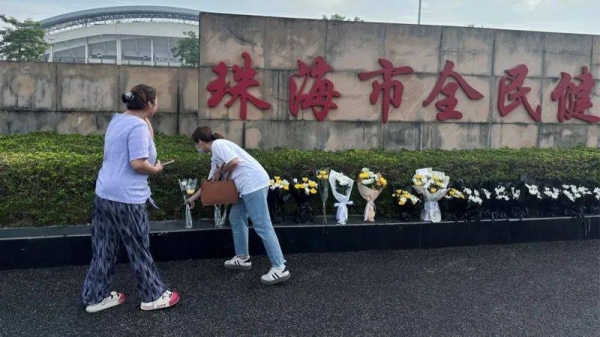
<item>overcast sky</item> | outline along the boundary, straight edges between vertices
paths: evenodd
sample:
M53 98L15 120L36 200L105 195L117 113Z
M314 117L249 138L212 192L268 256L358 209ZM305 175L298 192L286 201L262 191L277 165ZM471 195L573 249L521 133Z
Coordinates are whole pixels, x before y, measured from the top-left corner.
M102 0L0 0L0 12L21 19L31 18L38 20L70 12L100 7L131 5L164 5L194 9L212 12L305 18L320 18L324 14L338 13L350 17L358 16L367 21L401 23L417 23L418 0L235 0L172 0L168 1L142 0ZM422 0L422 24L462 26L473 24L479 27L559 32L579 33L600 35L600 0Z

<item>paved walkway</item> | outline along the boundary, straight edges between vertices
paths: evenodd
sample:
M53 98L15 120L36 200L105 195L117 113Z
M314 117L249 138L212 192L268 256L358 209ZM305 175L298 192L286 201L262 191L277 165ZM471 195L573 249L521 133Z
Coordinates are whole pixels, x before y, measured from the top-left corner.
M181 293L182 301L175 308L153 312L141 312L129 265L119 265L113 283L115 288L130 295L124 305L96 314L87 314L78 302L82 282L87 270L85 266L47 269L0 271L0 336L262 336L524 336L600 336L600 240L589 241L402 251L293 255L287 256L292 278L287 284L273 287L262 286L258 278L269 268L265 257L254 258L254 270L247 272L235 272L221 268L222 260L203 260L160 263L159 267L166 282Z

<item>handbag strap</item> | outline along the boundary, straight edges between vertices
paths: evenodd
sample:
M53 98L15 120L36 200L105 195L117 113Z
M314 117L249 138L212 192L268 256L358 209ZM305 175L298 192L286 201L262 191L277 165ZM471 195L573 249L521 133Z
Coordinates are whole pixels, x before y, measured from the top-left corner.
M223 173L225 172L216 172L213 176L208 179L209 181L213 181L213 179L218 175L216 174L220 173L220 177L215 181L227 180L231 180L231 173L229 172ZM227 179L223 179L224 175L226 178Z

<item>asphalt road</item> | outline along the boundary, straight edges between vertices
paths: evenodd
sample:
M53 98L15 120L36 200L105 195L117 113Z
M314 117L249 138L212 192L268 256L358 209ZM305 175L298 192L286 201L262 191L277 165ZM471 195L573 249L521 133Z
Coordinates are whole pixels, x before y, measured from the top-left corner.
M95 314L87 314L79 302L79 293L87 270L85 266L44 269L0 271L0 336L492 336L600 336L600 240L588 241L378 252L290 255L286 257L293 277L288 283L272 287L261 285L260 276L269 269L266 257L254 257L254 269L245 273L222 268L222 260L200 260L159 263L159 268L166 283L181 294L182 300L176 307L156 312L141 312L132 273L128 264L118 265L112 288L127 293L128 299L123 305Z

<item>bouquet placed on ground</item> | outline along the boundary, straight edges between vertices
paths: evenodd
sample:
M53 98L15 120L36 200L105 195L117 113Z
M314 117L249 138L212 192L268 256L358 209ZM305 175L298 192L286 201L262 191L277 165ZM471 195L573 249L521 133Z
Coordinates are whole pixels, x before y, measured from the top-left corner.
M580 186L563 184L561 187L562 189L559 195L558 202L560 206L564 211L564 215L583 218L585 211L585 204L584 202L587 197L593 195L592 191L584 186Z
M191 196L196 192L197 183L197 179L188 178L190 179L178 180L180 189L183 194L183 198L184 202ZM185 203L185 228L192 228L193 224L192 223L192 218L190 206L188 203Z
M295 221L298 223L303 223L314 222L315 218L314 210L312 208L310 204L311 200L314 198L318 191L318 183L305 177L299 179L293 179L293 184L290 188L291 195L293 196L297 203L297 207L295 215Z
M468 199L465 193L463 193L461 186L454 186L456 187L449 188L447 193L440 201L440 208L444 211L441 218L449 220L457 221L466 219L469 203Z
M283 208L284 203L289 199L290 193L290 184L288 180L283 179L279 176L275 176L270 180L268 193L267 200L271 217L274 223L285 223L285 218Z
M540 204L542 203L543 197L541 189L539 184L537 181L522 177L521 180L523 184L521 186L521 196L520 200L524 209L526 217L532 217L539 216L540 212Z
M422 201L416 196L410 192L407 187L407 189L395 189L392 195L399 209L400 213L400 221L409 221L415 213Z
M329 177L329 169L327 168L325 169L320 169L316 171L316 176L320 192L321 200L322 202L323 220L326 225L327 222L326 209L326 205L329 195L329 185L328 181Z
M422 195L425 201L424 204L424 208L421 213L421 219L425 221L437 222L441 222L441 213L438 201L445 196L448 191L447 187L450 179L446 174L442 172L434 171L430 168L424 168L422 169L418 169L412 179L414 189Z
M367 202L364 212L364 221L374 222L376 208L374 203L380 194L383 188L387 187L387 180L379 173L375 173L367 168L363 168L358 176L358 190L360 194Z
M348 210L347 206L354 204L350 199L351 192L355 181L350 178L342 173L331 170L329 174L329 183L331 187L332 192L337 202L333 205L337 208L336 217L336 221L340 224L345 225L348 220Z

